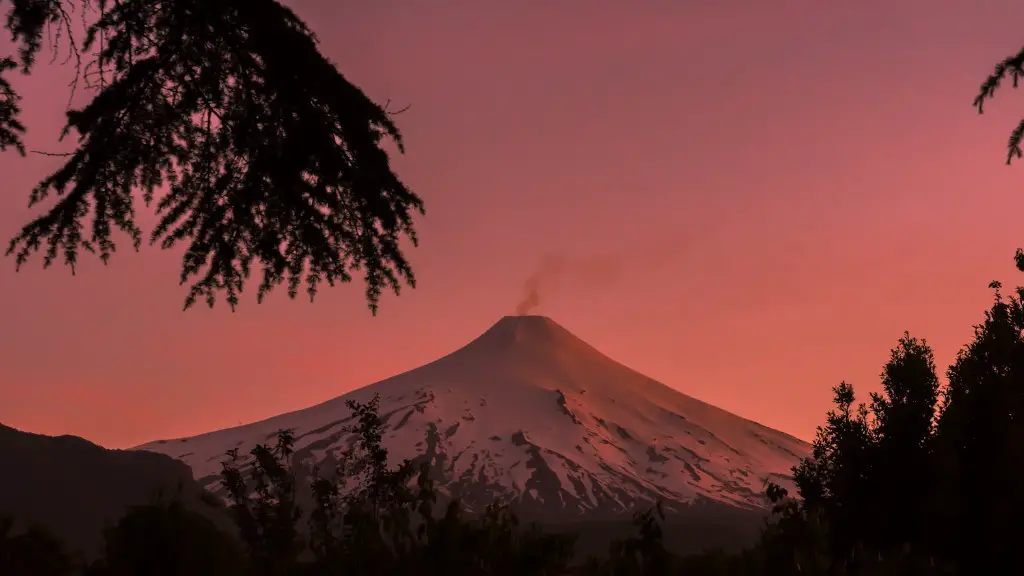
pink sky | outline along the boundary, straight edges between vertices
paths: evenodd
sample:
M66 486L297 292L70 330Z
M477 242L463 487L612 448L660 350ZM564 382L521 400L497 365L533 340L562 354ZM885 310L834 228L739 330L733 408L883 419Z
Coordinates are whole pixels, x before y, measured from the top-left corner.
M42 271L38 259L16 274L12 257L0 261L0 423L43 434L76 434L112 448L205 432L308 406L432 360L457 348L515 309L526 279L549 254L571 262L561 282L545 288L540 310L608 355L676 389L808 440L830 406L830 388L845 378L865 393L875 389L888 352L905 329L929 339L944 370L990 303L989 280L1024 283L1012 266L1013 249L1024 244L1024 167L1004 167L1004 144L1024 97L1007 90L979 117L969 106L978 85L997 60L1020 48L1024 4L1007 0L922 0L841 2L625 2L605 0L495 2L395 0L367 3L303 0L292 3L322 38L322 48L368 95L412 108L399 118L409 153L396 162L401 176L427 201L428 215L418 221L422 246L410 253L420 286L384 300L378 317L368 314L359 284L322 292L313 305L275 293L261 306L250 292L234 315L223 305L182 312L178 254L149 248L133 254L126 243L106 269L90 259L75 278L63 267ZM70 70L44 66L22 83L31 148L55 151ZM56 163L52 157L1 155L0 235L4 244L33 213L26 209L27 191Z

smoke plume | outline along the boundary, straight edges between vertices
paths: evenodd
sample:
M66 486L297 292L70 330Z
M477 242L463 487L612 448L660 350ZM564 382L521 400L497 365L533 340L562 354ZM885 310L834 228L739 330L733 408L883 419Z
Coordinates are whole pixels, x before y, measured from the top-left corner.
M651 282L650 276L677 262L682 252L680 245L688 243L677 231L665 237L632 242L630 246L621 246L613 252L582 258L570 258L561 253L549 254L542 258L537 268L526 280L523 286L523 293L516 307L516 315L525 315L533 313L549 300L551 293L560 290L570 291L575 295L590 291L606 288L620 280Z
M524 284L522 297L516 307L516 315L528 315L542 305L546 296L559 285L576 293L606 286L621 277L622 270L627 261L625 256L616 254L599 256L572 261L563 255L549 255L543 259L537 269L529 276Z
M547 284L556 279L561 275L566 265L566 259L561 256L547 256L541 263L539 267L532 275L528 277L524 285L524 294L516 308L516 315L526 315L541 305L541 286Z

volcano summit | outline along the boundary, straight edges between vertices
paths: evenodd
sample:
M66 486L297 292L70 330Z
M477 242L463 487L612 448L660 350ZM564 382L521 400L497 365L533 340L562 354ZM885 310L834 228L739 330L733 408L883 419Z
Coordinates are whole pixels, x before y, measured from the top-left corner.
M258 443L274 443L278 429L291 428L296 436L296 458L306 466L335 459L354 440L345 428L353 422L345 400L364 402L379 393L380 414L385 423L384 444L394 460L430 461L441 493L460 498L469 510L479 510L499 497L509 502L526 517L567 519L608 517L646 507L660 497L670 511L708 500L747 510L764 507L764 481L771 480L787 486L792 466L809 454L809 446L796 438L745 419L678 392L607 357L545 316L508 316L458 351L420 367L315 406L246 425L187 438L152 442L136 448L166 454L190 464L197 479L210 490L219 491L219 474L226 450L237 448L244 453Z

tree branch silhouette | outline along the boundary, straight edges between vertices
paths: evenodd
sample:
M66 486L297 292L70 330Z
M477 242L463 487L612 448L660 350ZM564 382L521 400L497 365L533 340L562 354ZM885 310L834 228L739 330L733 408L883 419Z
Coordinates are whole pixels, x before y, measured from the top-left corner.
M189 285L185 309L202 299L211 307L220 296L234 309L254 267L261 268L257 302L282 283L292 299L303 286L311 301L322 284L349 283L355 270L364 273L366 302L375 314L384 289L398 294L403 285L415 286L415 277L402 249L403 238L417 244L412 216L425 213L422 200L395 175L382 142L390 139L404 153L402 137L387 111L354 86L320 53L315 35L291 10L275 0L95 0L96 20L86 27L84 39L69 49L76 57L76 81L81 72L80 54L94 54L84 73L96 95L84 107L69 109L62 139L76 132L78 144L65 163L30 191L30 207L54 197L54 205L23 227L6 248L19 268L40 250L46 268L59 257L74 272L82 249L95 254L106 264L115 252L114 229L126 233L137 251L142 243L142 231L136 223L137 196L160 217L147 242L165 249L185 244L180 283ZM6 24L19 46L20 61L0 60L0 74L17 68L29 74L48 25L73 35L65 0L15 0ZM0 75L0 148L13 147L25 154L18 96Z

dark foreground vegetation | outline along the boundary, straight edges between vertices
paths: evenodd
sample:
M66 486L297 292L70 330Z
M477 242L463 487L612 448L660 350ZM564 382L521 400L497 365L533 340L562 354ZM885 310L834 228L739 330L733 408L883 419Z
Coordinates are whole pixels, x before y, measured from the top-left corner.
M1024 533L1024 288L1007 298L993 282L994 302L947 373L949 385L940 384L929 345L907 334L899 340L881 375L883 391L859 403L850 384L836 386L834 404L815 440L813 456L794 469L798 498L771 484L766 491L774 512L756 545L742 552L709 551L685 557L674 556L664 544L660 506L636 514L634 536L613 543L602 557L577 558L573 536L520 524L507 507L496 503L482 514L469 515L456 503L441 504L430 479L408 463L389 467L376 402L348 405L356 413L358 441L335 470L316 470L310 486L298 486L291 469L292 435L285 429L274 446L258 446L248 455L229 453L221 476L236 529L228 533L174 499L134 508L106 530L101 557L86 562L67 553L55 538L37 530L15 531L10 523L0 524L0 574L7 576L98 576L471 575L636 574L737 575L885 575L1022 574L1024 567L1017 545ZM310 492L313 505L302 511L296 495L301 490Z

